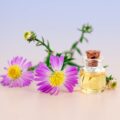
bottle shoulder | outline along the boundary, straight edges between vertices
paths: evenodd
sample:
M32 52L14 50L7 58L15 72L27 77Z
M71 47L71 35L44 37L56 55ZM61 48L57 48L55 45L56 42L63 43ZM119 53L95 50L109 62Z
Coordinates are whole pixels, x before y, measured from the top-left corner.
M105 68L103 67L83 67L82 69L87 72L106 72Z

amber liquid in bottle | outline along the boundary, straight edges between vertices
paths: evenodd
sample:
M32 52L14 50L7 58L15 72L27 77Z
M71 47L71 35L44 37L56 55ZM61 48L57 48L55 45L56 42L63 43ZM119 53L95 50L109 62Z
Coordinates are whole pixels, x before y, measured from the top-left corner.
M87 93L95 93L104 91L104 90L106 83L106 73L104 71L98 72L89 72L85 70L81 70L80 75L81 79L81 83L79 84L81 84L81 88L82 92Z

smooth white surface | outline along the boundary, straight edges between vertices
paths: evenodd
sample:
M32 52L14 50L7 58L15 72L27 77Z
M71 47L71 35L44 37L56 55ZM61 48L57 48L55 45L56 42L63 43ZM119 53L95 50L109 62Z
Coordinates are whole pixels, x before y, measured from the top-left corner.
M12 88L12 89L0 86L0 120L120 120L120 90L119 86L116 90L106 91L100 94L91 94L87 95L82 93L79 91L75 91L75 92L71 94L66 92L62 92L57 96L51 96L47 94L43 94L36 91L35 89L35 85L33 83L30 87L26 88Z

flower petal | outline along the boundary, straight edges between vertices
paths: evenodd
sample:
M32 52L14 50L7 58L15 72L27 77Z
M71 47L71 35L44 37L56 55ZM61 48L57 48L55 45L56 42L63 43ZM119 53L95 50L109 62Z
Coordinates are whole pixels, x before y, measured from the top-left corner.
M78 71L77 67L72 66L68 66L70 67L67 67L65 71L66 79L64 84L66 88L67 88L69 92L73 92L73 90L76 85L77 83L78 85Z
M53 87L53 88L50 92L51 95L58 95L59 91L60 91L58 87Z
M44 79L48 80L49 76L50 76L51 72L47 66L45 65L47 64L41 63L40 63L35 71L35 80L39 81L43 81Z
M52 89L52 88L49 84L45 84L41 86L40 86L38 90L42 91L40 92L49 93Z
M63 65L64 60L64 56L59 56L61 57L52 55L50 57L50 63L54 71L58 70L62 70L61 69Z
M3 75L1 76L2 80L0 82L3 86L8 86L10 83L10 79L6 76L8 75Z

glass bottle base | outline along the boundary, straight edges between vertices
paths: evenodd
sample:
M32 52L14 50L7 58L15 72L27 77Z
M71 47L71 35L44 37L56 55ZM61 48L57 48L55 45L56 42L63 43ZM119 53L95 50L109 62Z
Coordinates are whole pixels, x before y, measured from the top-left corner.
M94 93L100 93L104 91L104 89L99 90L93 89L87 89L81 88L81 90L82 92L87 94Z

